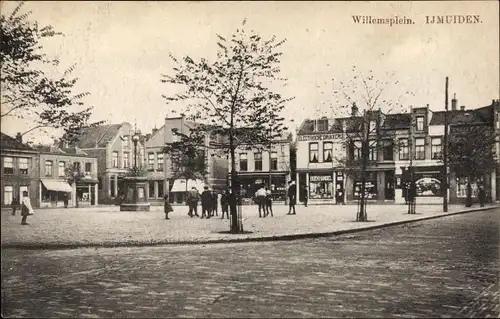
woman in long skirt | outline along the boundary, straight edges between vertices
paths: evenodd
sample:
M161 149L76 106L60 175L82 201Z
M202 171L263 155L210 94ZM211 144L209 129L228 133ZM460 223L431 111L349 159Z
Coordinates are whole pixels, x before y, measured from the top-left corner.
M31 205L30 200L28 196L28 192L24 190L23 195L21 211L21 214L22 218L21 225L29 225L27 222L27 217L34 214L34 211Z
M168 214L174 210L169 202L169 196L166 194L164 197L164 207L165 219L169 220Z

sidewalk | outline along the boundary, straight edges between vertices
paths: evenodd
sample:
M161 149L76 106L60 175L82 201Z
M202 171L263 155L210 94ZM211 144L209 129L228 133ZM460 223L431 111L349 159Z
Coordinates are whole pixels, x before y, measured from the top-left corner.
M153 206L151 212L120 212L118 206L99 207L95 209L45 209L35 211L35 215L28 217L29 226L21 226L19 212L15 216L11 216L9 211L2 211L1 220L1 236L2 248L16 247L33 248L46 248L107 247L137 245L203 243L260 240L289 239L305 237L316 237L380 227L385 225L438 217L456 213L486 209L492 209L499 206L491 205L484 208L474 207L468 209L462 206L449 206L449 213L443 213L440 205L432 205L417 206L417 215L407 215L407 207L403 205L379 205L367 206L369 222L355 222L357 205L297 207L297 215L287 216L288 207L284 205L274 205L274 217L259 218L256 205L242 206L244 231L251 233L242 234L229 234L229 221L216 216L210 219L188 218L186 207L174 207L174 212L169 215L170 220L164 220L163 207Z

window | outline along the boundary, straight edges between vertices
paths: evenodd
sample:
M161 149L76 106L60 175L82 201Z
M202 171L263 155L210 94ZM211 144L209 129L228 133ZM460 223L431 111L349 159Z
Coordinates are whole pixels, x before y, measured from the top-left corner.
M65 162L63 161L59 161L58 164L58 176L60 177L64 177L65 175Z
M92 163L85 163L85 175L91 175L92 169Z
M118 168L118 152L114 151L112 154L112 167L114 168Z
M163 158L164 154L162 153L157 153L157 170L159 171L163 171Z
M432 138L431 143L431 158L434 159L441 159L442 157L442 139L440 138Z
M128 148L130 144L129 140L129 136L128 135L124 135L126 136L123 136L123 146L124 148Z
M356 160L360 160L362 157L361 158L362 152L362 145L361 141L355 141L353 144L353 158L356 162Z
M318 147L318 143L310 143L309 146L309 161L312 163L317 163L318 161L318 154L319 156Z
M383 151L383 160L393 161L394 151L394 146L392 141L384 141Z
M4 187L3 204L6 205L11 205L13 198L13 186L6 186Z
M377 141L372 141L374 140L370 141L369 142L368 148L369 146L368 152L369 150L368 156L368 160L371 161L376 161L377 159Z
M45 162L45 176L52 176L52 173L53 165L52 161L48 160L46 161Z
M315 175L311 174L309 177L309 198L314 199L329 199L333 198L334 191L333 186L333 179L332 175Z
M111 176L110 179L109 187L110 189L110 197L115 197L116 193L115 195L115 176Z
M166 194L164 194L164 181L163 180L157 181L158 185L158 198L164 198L162 197Z
M102 177L98 177L98 189L100 192L103 188L103 184Z
M73 163L74 169L75 171L79 172L81 171L81 167L80 162L75 162Z
M369 132L372 133L376 131L376 122L375 120L371 120L369 126Z
M240 171L246 171L248 170L247 163L247 154L245 153L241 153L240 156Z
M399 139L399 159L402 160L408 160L409 158L408 139Z
M255 165L254 169L257 171L261 171L262 169L262 153L254 153L254 165Z
M328 131L328 119L321 119L317 121L317 131Z
M425 158L425 139L423 138L419 138L415 139L415 159L420 160L424 160Z
M148 170L154 170L155 154L156 153L148 153Z
M272 152L271 155L271 170L277 170L278 168L278 157L277 152Z
M331 142L324 142L323 145L323 161L326 162L332 162L333 160L333 143Z
M28 174L29 160L28 158L19 158L19 170L20 174L25 175L27 175Z
M124 152L123 155L123 164L124 168L129 168L130 166L130 153L126 152Z
M4 157L3 160L3 170L4 174L13 174L14 172L13 158L11 157Z
M424 129L424 118L423 116L419 116L417 117L416 118L416 131L423 131Z

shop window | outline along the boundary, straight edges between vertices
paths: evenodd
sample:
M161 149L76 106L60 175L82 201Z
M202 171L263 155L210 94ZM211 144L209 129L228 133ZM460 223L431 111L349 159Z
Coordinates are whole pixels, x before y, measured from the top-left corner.
M384 141L383 152L383 160L392 161L394 157L394 146L392 141Z
M376 199L377 197L377 176L376 172L366 172L365 185L365 199ZM361 178L360 176L356 176L356 178L354 181L353 195L354 199L359 199L361 196L361 189L362 185Z
M329 199L333 198L333 178L331 174L327 175L310 175L309 180L309 198L314 199Z
M163 165L164 161L163 160L164 154L162 153L157 153L157 170L159 171L163 171Z
M440 138L432 138L431 143L431 155L432 159L441 159L442 157L442 139Z
M323 145L323 161L326 162L332 162L333 160L333 143L331 142L324 142Z
M423 138L419 138L415 139L415 159L418 160L424 160L425 158L425 139Z
M52 174L53 162L49 160L45 161L45 176L49 177L53 175Z
M112 151L112 167L114 168L118 168L119 164L118 163L118 152L114 151L113 153Z
M278 168L278 156L277 152L272 152L271 155L271 170L277 170Z
M58 164L58 176L60 177L64 177L65 175L65 167L66 169L65 162L63 161L59 161Z
M27 158L19 158L19 173L23 175L28 175L29 161L29 159Z
M11 157L4 157L3 160L3 173L6 174L12 174L14 173L14 169L13 158Z
M408 160L409 158L408 139L399 139L399 159L402 160Z
M318 143L310 143L309 146L309 161L312 163L316 163L319 161L318 156L319 155L318 148Z
M239 163L240 167L240 171L246 171L248 170L247 155L246 153L241 153L240 156Z
M257 171L262 171L262 153L258 152L259 153L254 153L254 169Z
M13 198L13 186L5 185L4 188L3 201L4 205L11 205Z

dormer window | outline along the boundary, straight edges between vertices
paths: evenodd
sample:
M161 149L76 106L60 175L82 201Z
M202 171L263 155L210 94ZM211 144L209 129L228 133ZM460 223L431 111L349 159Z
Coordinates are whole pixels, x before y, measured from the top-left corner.
M328 131L328 119L320 119L318 120L317 121L317 131Z
M423 116L419 116L417 117L416 118L416 131L423 131L424 129L424 118Z

